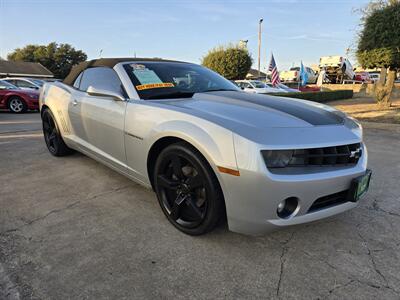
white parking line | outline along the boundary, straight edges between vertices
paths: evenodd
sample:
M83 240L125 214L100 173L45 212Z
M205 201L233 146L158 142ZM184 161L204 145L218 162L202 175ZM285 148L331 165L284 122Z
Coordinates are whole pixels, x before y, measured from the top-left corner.
M19 124L41 124L41 122L39 121L25 121L27 120L21 121L16 121L11 120L7 121L0 121L0 125L4 125Z
M35 133L27 134L20 134L8 135L4 135L0 134L0 139L5 139L22 138L32 138L43 137L43 133L39 132Z

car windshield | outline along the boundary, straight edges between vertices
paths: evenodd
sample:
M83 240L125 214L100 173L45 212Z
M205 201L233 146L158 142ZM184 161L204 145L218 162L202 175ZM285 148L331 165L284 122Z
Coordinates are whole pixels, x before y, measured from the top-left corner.
M191 97L194 93L216 91L237 91L240 89L228 80L214 72L208 69L198 65L186 63L172 62L135 62L126 64L125 63L124 67L137 91L141 99L157 99L176 98Z
M0 89L5 90L19 89L19 88L5 81L0 81Z
M266 84L264 82L258 81L251 81L251 84L256 88L266 88Z

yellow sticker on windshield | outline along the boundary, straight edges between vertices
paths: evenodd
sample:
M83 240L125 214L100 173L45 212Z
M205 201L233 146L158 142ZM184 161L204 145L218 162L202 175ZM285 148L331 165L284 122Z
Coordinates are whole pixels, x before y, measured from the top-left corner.
M150 89L159 88L174 87L174 84L172 83L153 83L151 84L147 84L137 85L136 88L137 90L141 90Z

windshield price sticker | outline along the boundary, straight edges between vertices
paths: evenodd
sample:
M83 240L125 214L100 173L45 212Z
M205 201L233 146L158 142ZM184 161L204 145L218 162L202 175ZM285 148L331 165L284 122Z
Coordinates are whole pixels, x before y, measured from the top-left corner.
M137 85L136 88L138 90L144 90L148 89L161 88L174 87L174 84L172 83L150 83L152 84L147 84Z
M135 69L134 68L133 73L142 85L145 84L162 83L162 81L154 71L146 68L142 69Z

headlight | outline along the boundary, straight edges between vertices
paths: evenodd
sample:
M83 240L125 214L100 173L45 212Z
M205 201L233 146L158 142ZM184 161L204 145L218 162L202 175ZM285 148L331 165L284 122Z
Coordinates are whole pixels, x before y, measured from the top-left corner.
M261 152L264 158L266 164L268 168L282 168L287 166L291 160L293 156L294 152L294 150L266 150Z

